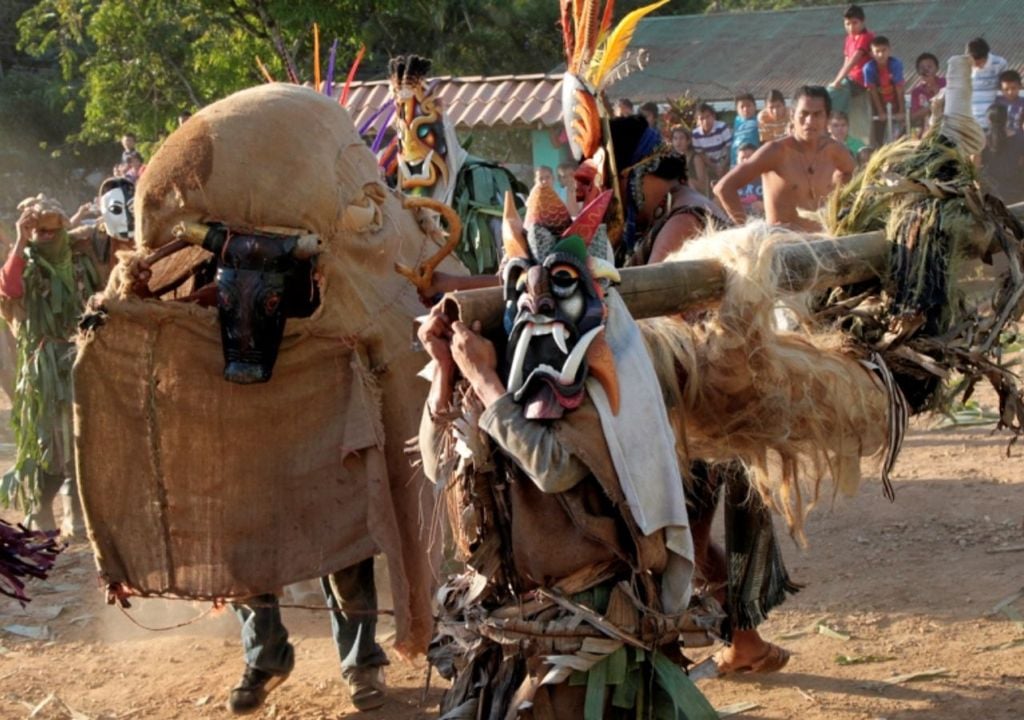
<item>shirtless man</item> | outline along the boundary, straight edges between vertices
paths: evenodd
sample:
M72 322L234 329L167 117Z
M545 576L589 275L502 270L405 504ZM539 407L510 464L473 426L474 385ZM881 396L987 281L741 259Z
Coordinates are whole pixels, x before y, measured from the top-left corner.
M825 88L818 86L803 86L796 92L791 135L765 144L746 162L736 166L715 185L714 192L721 205L737 225L745 223L746 218L738 191L760 176L762 180L766 220L770 223L806 231L821 231L821 226L815 221L800 217L798 210L818 211L833 188L848 181L855 167L850 151L827 135L827 123L831 110L830 98Z

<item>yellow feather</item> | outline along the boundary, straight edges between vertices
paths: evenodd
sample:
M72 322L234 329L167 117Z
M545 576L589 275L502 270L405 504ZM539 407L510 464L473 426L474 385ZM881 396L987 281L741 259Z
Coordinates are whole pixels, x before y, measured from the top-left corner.
M588 80L594 87L600 87L600 83L621 58L631 42L636 26L643 17L667 3L669 0L659 0L659 1L638 9L628 14L615 28L610 34L600 54L600 60L596 64L596 69L588 76Z

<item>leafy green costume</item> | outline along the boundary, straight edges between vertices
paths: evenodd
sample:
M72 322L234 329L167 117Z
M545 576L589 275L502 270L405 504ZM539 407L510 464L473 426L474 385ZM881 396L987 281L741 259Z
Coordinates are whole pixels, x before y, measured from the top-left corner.
M71 372L75 356L74 334L86 299L100 288L101 276L91 255L76 249L65 231L58 239L44 246L30 243L25 251L26 264L22 276L24 292L21 298L4 298L4 316L13 317L17 348L16 382L11 414L17 453L15 464L0 480L0 503L30 511L38 505L43 474L65 477L73 475L72 395Z

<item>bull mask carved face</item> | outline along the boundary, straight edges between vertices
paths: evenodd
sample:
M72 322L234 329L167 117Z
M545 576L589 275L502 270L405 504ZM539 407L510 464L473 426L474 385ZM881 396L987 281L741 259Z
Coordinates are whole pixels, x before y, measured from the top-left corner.
M392 93L395 104L395 127L398 137L398 180L400 189L407 194L433 197L439 189L447 188L450 178L448 154L443 115L439 101L427 85L427 76L431 66L429 60L415 56L394 58L390 67Z
M585 208L575 223L552 188L536 186L527 203L526 224L520 224L511 197L507 197L504 228L505 258L501 271L505 306L504 322L508 338L506 357L508 369L507 388L528 419L555 420L582 403L587 376L593 376L601 382L615 411L618 406L618 386L612 354L603 336L607 311L604 299L606 287L619 276L608 260L608 242L601 220L611 196L606 193Z
M233 234L222 228L208 232L203 246L215 253L217 266L216 276L217 302L225 367L224 376L226 380L241 384L266 382L270 380L282 338L286 319L290 317L308 317L319 305L319 289L313 277L313 260L299 252L299 237L246 234Z
M134 183L129 180L121 178L113 178L104 182L100 189L99 205L102 219L108 235L123 240L131 240L134 235L134 216L133 209L135 189Z

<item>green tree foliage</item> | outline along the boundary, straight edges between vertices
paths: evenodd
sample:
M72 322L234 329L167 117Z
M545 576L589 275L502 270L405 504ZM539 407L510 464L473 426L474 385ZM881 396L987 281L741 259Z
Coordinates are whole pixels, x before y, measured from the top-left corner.
M368 49L359 78L384 76L389 56L412 52L433 58L437 74L490 74L544 72L556 67L562 58L555 0L340 0L326 4L317 0L42 0L34 4L17 1L29 6L18 22L22 49L59 69L65 111L80 119L81 128L71 139L89 144L104 142L128 129L143 138L155 139L173 129L175 116L183 109L195 109L239 89L262 82L254 59L259 56L276 79L287 80L291 71L303 81L312 79L312 24L317 22L321 32L321 62L325 73L328 49L336 37L339 42L336 78L340 81L361 43ZM703 10L701 2L682 0L669 6L673 12ZM643 0L619 0L616 14L621 15L644 4Z

